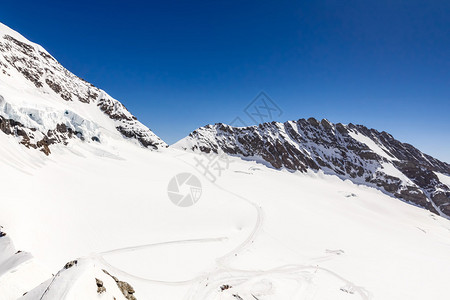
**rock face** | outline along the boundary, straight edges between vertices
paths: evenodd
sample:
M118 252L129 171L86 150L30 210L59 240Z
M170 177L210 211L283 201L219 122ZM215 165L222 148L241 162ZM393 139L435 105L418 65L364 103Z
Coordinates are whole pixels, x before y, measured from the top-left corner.
M102 142L97 133L104 124L96 124L97 120L86 117L103 113L113 128L125 138L134 140L146 148L156 149L168 146L150 130L142 124L118 101L114 99L105 92L73 74L66 69L42 47L29 41L19 34L0 23L0 128L5 133L22 137L21 143L30 148L36 148L50 155L50 150L48 146L57 143L65 143L68 139L75 138ZM48 99L57 99L63 103L59 105L53 103L52 108L61 108L66 102L66 107L71 108L61 111L31 109L29 103L38 106L37 102L42 100L43 107L49 103ZM26 105L21 102L31 94L32 98ZM11 92L11 86L17 90L26 91L26 95L15 91Z
M399 142L392 135L359 125L332 123L324 119L320 121L311 118L282 123L274 122L248 127L233 127L223 124L210 125L197 129L184 139L175 144L173 147L208 153L216 153L220 151L246 159L255 159L266 162L269 166L278 169L285 168L289 170L305 172L309 169L314 170L323 170L325 173L347 178L356 183L376 187L384 192L410 203L447 217L450 216L450 187L441 182L436 173L450 176L450 165L423 153L411 145Z
M121 299L136 300L135 291L133 287L126 282L120 280L101 267L103 263L93 258L81 258L76 260L66 263L64 267L54 275L50 276L39 285L35 284L36 285L22 296L24 297L6 297L6 299L16 299L31 300L40 299L44 300L63 299Z
M135 291L133 287L128 283L123 281L121 281L116 277L112 275L107 271L103 269L103 272L111 277L116 283L118 287L126 299L131 300L136 300L136 298L134 295Z
M102 294L102 293L106 292L106 288L104 286L103 281L99 280L101 279L95 278L96 283L97 287L97 292L98 294Z
M53 144L60 143L66 145L68 144L67 140L74 138L79 138L84 141L84 138L81 132L74 131L72 128L68 128L65 124L57 124L56 128L52 130L48 130L46 133L40 132L35 128L29 128L19 122L12 119L6 119L0 115L0 131L8 135L13 135L17 137L21 137L20 143L29 148L38 149L47 155L51 153L49 146Z

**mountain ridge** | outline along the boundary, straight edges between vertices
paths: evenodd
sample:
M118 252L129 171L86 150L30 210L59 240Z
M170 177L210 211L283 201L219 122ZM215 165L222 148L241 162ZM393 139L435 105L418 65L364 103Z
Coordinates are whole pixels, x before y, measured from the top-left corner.
M123 104L110 96L105 92L72 73L65 68L41 46L28 40L20 34L0 22L0 76L2 83L0 90L0 128L4 133L18 137L23 145L29 148L39 149L47 155L51 153L49 146L60 143L67 144L70 140L78 138L83 141L103 142L101 135L107 136L116 131L124 138L132 140L144 147L154 149L164 148L168 145L164 142L127 110ZM102 117L96 110L100 111L106 118ZM108 127L106 132L103 127Z
M316 171L320 170L360 184L376 187L386 193L449 218L450 214L450 187L440 181L437 173L450 177L450 164L443 162L423 153L412 145L400 142L387 132L368 128L362 125L332 123L325 119L319 121L313 118L294 121L262 123L256 126L234 127L221 123L201 127L173 145L174 148L210 153L218 153L219 151L246 159L261 159L275 169L285 168L289 170L305 172L310 169Z

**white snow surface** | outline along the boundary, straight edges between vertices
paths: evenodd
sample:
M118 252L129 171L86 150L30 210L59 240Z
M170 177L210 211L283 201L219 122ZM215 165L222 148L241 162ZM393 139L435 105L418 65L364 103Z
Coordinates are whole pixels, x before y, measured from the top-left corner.
M439 179L439 180L450 188L450 176L437 172L434 172Z
M110 146L87 144L77 140L68 147L58 145L50 157L19 145L13 137L0 134L1 183L3 183L0 222L19 248L31 252L37 261L56 274L66 262L79 257L80 264L75 271L38 285L43 278L36 276L30 285L36 285L23 299L39 299L47 288L46 299L107 299L105 295L117 295L114 284L102 275L102 268L134 287L136 299L240 299L281 299L444 299L448 298L446 282L450 275L450 222L425 210L406 204L369 187L360 186L323 173L295 173L270 169L259 164L230 157L231 163L215 183L209 182L195 166L196 160L205 156L173 149L153 152L123 141ZM188 208L177 207L168 198L167 185L172 177L183 172L193 173L202 181L202 194L198 203ZM0 291L15 289L22 281L16 280L4 285L0 275ZM105 282L107 293L99 295L96 291L95 277ZM4 299L16 299L7 293Z
M351 137L360 142L367 145L373 152L387 159L392 161L397 159L389 153L390 152L379 144L375 143L373 140L366 136L357 132L358 131L350 131L349 134Z
M0 299L17 299L40 283L48 278L52 274L46 268L34 259L30 253L16 250L12 241L8 235L0 237Z

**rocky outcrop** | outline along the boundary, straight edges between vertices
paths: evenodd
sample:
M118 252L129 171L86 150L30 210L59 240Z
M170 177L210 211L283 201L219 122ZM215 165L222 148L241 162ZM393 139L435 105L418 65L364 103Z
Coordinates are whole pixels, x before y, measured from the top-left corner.
M95 278L96 283L97 287L97 292L98 294L102 294L102 293L106 292L106 288L104 286L103 281L97 278Z
M74 131L66 126L65 124L58 124L55 129L44 132L39 131L35 128L29 128L18 122L12 119L6 119L0 116L0 131L8 135L11 135L20 138L20 143L28 148L37 149L48 155L51 153L50 148L51 145L59 143L67 146L69 139L77 138L83 140L85 140L81 132Z
M443 215L450 216L450 187L439 181L436 172L450 175L450 165L423 153L411 145L402 143L386 132L382 132L360 125L332 123L325 119L321 121L311 118L282 123L274 122L247 127L234 127L223 124L208 125L192 132L189 136L175 144L174 147L208 153L216 153L220 151L246 159L256 159L266 162L268 166L278 169L285 168L291 170L305 172L310 169L315 171L322 170L326 173L349 179L356 183L372 186L405 201Z
M78 261L76 260L71 261L67 262L64 266L64 269L68 269L72 267L77 265L78 263Z
M110 274L108 271L104 270L103 271L103 272L111 277L116 283L118 287L126 299L131 300L136 300L136 297L133 295L135 292L134 288L129 284L127 282L121 281L116 277Z
M66 263L63 268L53 275L47 277L40 285L36 285L22 296L20 299L28 300L43 299L41 300L52 299L66 299L70 294L69 298L84 299L98 299L99 297L103 299L121 299L125 298L129 300L136 300L134 288L126 282L120 280L101 267L103 263L93 258L81 258ZM16 296L14 299L20 298Z

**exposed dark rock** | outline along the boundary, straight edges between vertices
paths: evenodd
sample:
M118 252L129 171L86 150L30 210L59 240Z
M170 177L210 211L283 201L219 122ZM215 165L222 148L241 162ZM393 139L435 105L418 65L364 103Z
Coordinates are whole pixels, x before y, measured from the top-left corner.
M44 52L40 51L39 50L39 54L44 58L47 60L51 60L55 61L55 59L50 55Z
M106 292L106 288L103 285L103 281L99 280L101 279L95 278L97 287L97 293L102 294L104 292Z
M137 119L133 116L126 113L128 112L125 107L124 105L119 102L115 102L111 99L101 98L103 99L100 99L97 105L100 109L112 119L115 120L125 120L130 121L135 120Z
M23 53L30 56L34 56L34 47L28 44L22 42L8 35L5 35L4 38L12 42L16 45L17 45L19 50Z
M0 131L8 135L12 135L17 137L21 137L20 143L29 148L37 149L48 155L51 153L50 146L57 143L61 143L67 145L69 139L76 138L83 139L81 133L73 130L69 128L64 124L58 124L54 130L49 130L45 133L41 132L44 137L39 140L35 139L35 134L37 130L34 128L29 128L18 122L14 120L10 119L6 119L0 116Z
M76 260L72 260L74 261L71 261L65 264L64 269L68 269L72 267L77 265L78 263L78 261Z
M61 93L62 89L61 86L47 78L46 81L46 82L50 88L52 88L53 91L58 94Z
M40 80L40 79L43 74L43 72L38 69L37 70L37 65L32 61L17 57L5 57L5 58L10 64L12 66L18 71L27 79L33 83L37 88L42 88L43 84Z
M121 126L117 126L116 129L125 137L138 140L144 147L149 148L158 149L159 144L154 142L154 140L150 138L147 131L131 130L127 127Z
M113 278L119 288L126 299L131 300L136 300L136 297L133 295L135 292L134 288L129 284L126 282L125 282L118 280L118 278L112 275L107 271L103 269L103 272Z
M225 284L221 286L220 289L222 291L232 288L232 286L227 284Z

